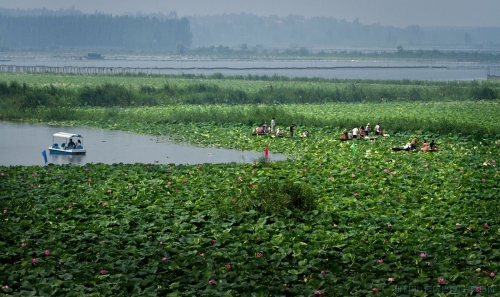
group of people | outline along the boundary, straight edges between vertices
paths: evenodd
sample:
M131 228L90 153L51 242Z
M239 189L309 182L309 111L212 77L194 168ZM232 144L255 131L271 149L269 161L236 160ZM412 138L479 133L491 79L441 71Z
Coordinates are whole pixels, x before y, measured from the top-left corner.
M424 138L422 146L423 147L419 150L423 151L427 151L431 150L434 151L439 150L438 146L437 145L432 139L430 143L428 143ZM419 142L419 138L418 137L414 137L411 141L411 142L406 144L403 148L406 150L416 150L418 147Z
M370 135L371 127L370 123L368 123L365 127L361 126L357 126L350 130L345 129L343 130L343 134L342 139L364 139L365 137ZM377 135L383 135L383 131L379 123L377 123L377 124L374 128L374 134Z
M258 134L274 134L279 137L283 137L285 132L284 131L284 130L280 128L276 129L276 124L275 117L273 117L271 121L271 126L267 125L267 121L261 126L257 127L255 131ZM291 138L292 136L293 138L296 127L296 125L292 124L289 127L289 134ZM310 131L306 130L302 133L301 137L309 137L309 132Z

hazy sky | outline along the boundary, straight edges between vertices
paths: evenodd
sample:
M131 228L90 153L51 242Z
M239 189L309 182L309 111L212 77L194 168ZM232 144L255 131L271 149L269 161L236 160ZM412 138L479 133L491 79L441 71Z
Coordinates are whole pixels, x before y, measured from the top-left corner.
M404 27L409 25L432 26L500 26L500 0L2 0L0 6L4 8L41 8L54 9L74 7L86 13L103 12L103 13L122 14L127 12L134 13L140 10L144 13L159 12L168 13L175 10L179 16L231 13L238 13L242 12L265 16L273 15L284 16L291 14L304 16L308 18L314 16L325 16L352 21L357 17L362 24L373 24L390 25Z

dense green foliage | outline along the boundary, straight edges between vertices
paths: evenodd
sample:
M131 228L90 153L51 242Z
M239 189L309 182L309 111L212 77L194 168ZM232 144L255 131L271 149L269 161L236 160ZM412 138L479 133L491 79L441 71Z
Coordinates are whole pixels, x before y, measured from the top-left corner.
M167 51L175 50L178 43L190 46L192 38L189 22L186 18L176 19L166 19L160 20L156 18L106 15L102 14L57 16L53 15L33 16L8 16L0 14L0 46L18 48L78 47L87 48L143 49L153 49Z
M2 207L0 226L0 276L4 293L14 295L98 296L116 294L126 295L213 296L309 296L323 292L329 296L368 296L376 287L381 296L396 296L407 286L439 292L456 285L469 294L478 286L490 290L498 285L498 266L500 254L498 207L497 195L499 179L495 158L499 149L492 143L471 142L464 138L445 136L438 139L441 151L437 153L394 152L389 149L405 140L395 135L384 140L356 142L357 153L353 156L351 143L337 141L336 136L313 131L311 138L290 138L276 139L254 137L250 144L244 135L237 137L222 129L211 132L214 143L228 141L256 149L269 145L271 150L288 150L294 157L288 161L259 166L250 164L205 164L184 166L141 164L88 164L82 167L73 165L23 166L0 167L0 199ZM251 207L244 203L273 188L273 180L309 189L316 205L313 210L284 209L271 213L271 208ZM192 137L201 132L191 126L186 128ZM444 279L444 287L438 288L438 279ZM277 191L278 202L287 200Z
M411 289L422 297L431 290L436 296L458 290L464 295L476 292L498 292L500 254L498 198L500 178L498 171L500 107L496 98L475 100L471 90L487 87L497 91L496 82L435 83L429 82L368 82L296 80L278 79L270 81L196 78L27 75L4 75L0 81L0 118L24 120L75 127L88 126L150 134L194 145L261 151L267 146L271 152L287 154L290 158L282 163L263 158L251 163L181 165L167 164L106 164L27 166L0 166L0 294L19 296L137 296L311 296L319 293L328 296L367 296L377 291L380 296L399 296ZM291 96L311 98L332 88L344 96L353 90L418 90L425 94L417 100L272 104L183 104L187 99L206 93L221 95L227 90L246 92L250 97L264 89L271 93L270 84ZM338 141L342 129L367 124L379 122L389 136L373 141ZM291 123L297 124L296 136L308 128L311 137L280 138L251 135L252 129L275 116L278 127L285 128ZM395 151L390 148L402 146L415 135L439 143L439 153ZM155 102L136 107L139 94L147 94L152 98L178 98L173 104ZM437 96L436 90L449 89ZM53 107L56 100L63 107Z

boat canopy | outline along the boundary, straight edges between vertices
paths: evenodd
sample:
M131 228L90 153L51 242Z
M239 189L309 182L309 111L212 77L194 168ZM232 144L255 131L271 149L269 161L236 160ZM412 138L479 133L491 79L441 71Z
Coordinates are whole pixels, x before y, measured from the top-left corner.
M82 138L83 137L79 134L70 133L64 132L59 132L52 135L55 137L67 138L78 137Z

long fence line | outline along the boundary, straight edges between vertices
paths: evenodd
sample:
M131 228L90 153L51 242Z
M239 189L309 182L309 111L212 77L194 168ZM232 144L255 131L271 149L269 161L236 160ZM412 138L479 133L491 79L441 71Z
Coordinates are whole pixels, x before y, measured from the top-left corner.
M240 67L164 67L160 68L154 67L109 67L87 66L83 67L75 66L29 66L7 65L0 65L0 72L29 73L43 73L47 72L54 73L92 74L123 74L132 73L136 74L140 73L149 74L160 74L165 71L178 70L184 71L191 70L275 70L324 70L347 69L427 69L425 68L433 69L437 68L446 69L450 67L444 66L345 66L323 67Z

